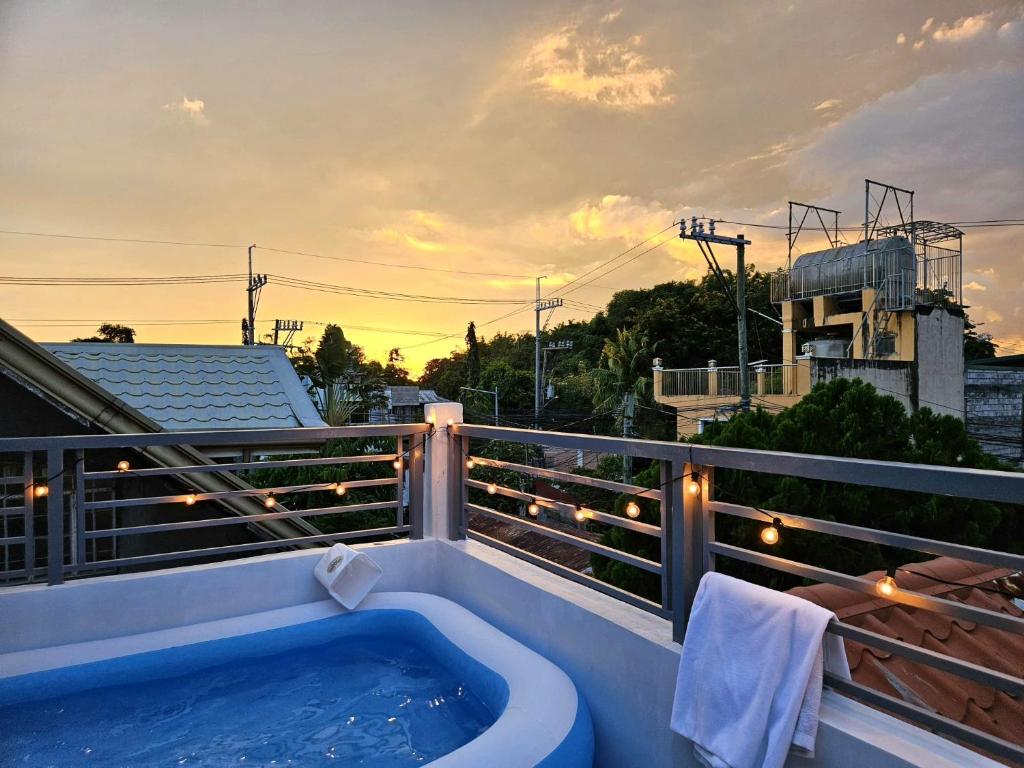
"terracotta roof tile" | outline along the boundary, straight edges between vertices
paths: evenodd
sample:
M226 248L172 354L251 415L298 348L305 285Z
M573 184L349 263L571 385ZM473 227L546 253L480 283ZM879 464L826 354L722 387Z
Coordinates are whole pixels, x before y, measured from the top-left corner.
M834 611L841 620L852 625L943 654L1015 676L1024 676L1024 637L984 625L894 603L828 584L792 589L792 593ZM1024 699L1012 697L1003 692L901 657L845 640L853 680L893 697L901 698L1008 741L1024 746ZM944 557L903 566L896 575L900 588L1019 617L1024 614L1009 598L976 587L998 585L1015 591L1024 585L1024 578L1014 572L957 559ZM961 587L941 583L906 570L968 585ZM885 575L879 571L864 576L875 581Z

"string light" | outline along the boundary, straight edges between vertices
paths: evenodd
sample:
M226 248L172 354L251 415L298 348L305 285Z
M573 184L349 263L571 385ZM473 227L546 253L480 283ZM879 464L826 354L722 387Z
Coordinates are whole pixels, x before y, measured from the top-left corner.
M689 493L693 495L697 495L701 492L700 473L694 470L691 474L688 486Z
M401 469L402 463L401 458L396 458L392 463L393 469L397 470Z
M466 468L472 470L475 466L475 461L471 458L470 458L466 460L465 464Z
M197 499L195 494L188 494L185 499L185 504L190 507L196 503Z
M897 591L898 586L895 580L895 567L889 567L885 576L877 581L875 588L877 593L882 597L889 598Z
M48 486L44 485L36 485L34 488L34 493L35 497L40 498L48 496L49 492Z
M264 506L268 508L273 508L276 504L276 499L271 494L265 498L264 502Z
M449 427L453 426L455 422L453 418L449 418L446 423L447 423L448 428Z
M126 460L122 460L117 463L116 467L118 472L128 472L130 469L130 463Z
M634 519L638 518L641 512L640 506L634 501L630 501L627 505L625 509L626 514L629 518Z
M335 486L335 494L339 496L343 496L346 494L347 490L345 486L339 483Z
M497 486L493 483L489 483L486 490L488 494L493 495L497 493Z
M580 505L577 505L575 514L574 516L577 522L582 522L586 519L587 515Z
M761 530L760 535L761 541L768 545L773 545L779 542L780 538L780 533L782 526L782 521L777 517L772 520L770 525L766 526Z
M534 517L538 516L540 512L540 507L535 500L531 500L531 503L528 505L527 510L530 515Z

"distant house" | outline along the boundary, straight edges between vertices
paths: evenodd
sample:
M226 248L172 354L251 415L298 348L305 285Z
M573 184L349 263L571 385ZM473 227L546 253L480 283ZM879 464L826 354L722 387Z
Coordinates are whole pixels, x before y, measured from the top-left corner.
M324 426L280 348L211 347L168 345L74 344L40 345L0 320L0 437L118 434L215 429ZM299 518L247 524L116 539L94 539L91 560L314 534L319 531ZM240 477L228 471L148 478L131 477L87 486L87 501L101 501L119 496L152 496L175 493L235 490L250 488ZM87 470L112 469L120 459L128 459L133 467L172 467L214 463L212 456L237 456L241 451L231 445L201 451L186 445L112 452L100 450L86 452ZM184 505L139 506L120 511L115 518L118 527L225 515L246 515L265 511L257 499L235 498ZM0 455L0 475L19 476L21 456ZM92 529L112 526L114 513L96 508L88 525Z
M386 406L372 410L369 415L369 423L419 423L424 421L424 406L428 404L448 402L445 398L440 397L434 390L421 389L416 386L390 386L385 389Z
M1024 468L1024 354L1018 354L970 361L966 364L965 381L966 425L969 435L976 439L986 452Z

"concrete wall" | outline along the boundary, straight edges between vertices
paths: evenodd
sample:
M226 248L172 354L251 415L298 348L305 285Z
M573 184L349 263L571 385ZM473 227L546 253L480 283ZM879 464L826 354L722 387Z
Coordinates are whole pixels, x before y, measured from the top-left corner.
M814 358L810 359L810 386L840 378L851 379L858 378L876 387L881 394L891 395L900 401L908 412L912 410L914 387L914 380L912 364L908 362Z
M964 318L938 307L918 308L916 325L917 375L915 402L916 407L927 407L938 413L964 418L964 365L963 346Z
M571 676L593 712L597 742L596 768L696 766L689 743L668 729L680 647L672 642L668 622L477 543L427 540L361 546L380 563L385 573L376 591L412 590L438 594L459 603L560 666ZM35 586L0 589L0 676L19 652L60 658L59 645L111 639L313 603L325 595L311 573L323 550L310 550L149 573L82 580L55 587ZM948 768L997 764L926 732L827 691L823 695L817 755L813 760L791 758L789 768L863 768L867 766Z
M986 452L1024 468L1024 369L1002 369L991 367L967 368L966 374L965 395L966 422L968 433L978 441Z

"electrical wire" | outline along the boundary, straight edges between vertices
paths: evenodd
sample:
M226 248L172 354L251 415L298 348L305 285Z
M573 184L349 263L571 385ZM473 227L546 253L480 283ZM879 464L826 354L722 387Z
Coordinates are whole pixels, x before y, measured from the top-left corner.
M462 275L496 277L518 279L531 279L530 276L505 273L461 270L377 261L327 255L315 253L267 247L257 245L254 249L275 253L302 256L335 261L404 269Z

